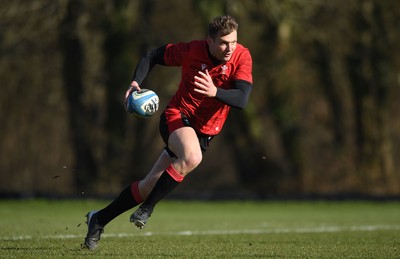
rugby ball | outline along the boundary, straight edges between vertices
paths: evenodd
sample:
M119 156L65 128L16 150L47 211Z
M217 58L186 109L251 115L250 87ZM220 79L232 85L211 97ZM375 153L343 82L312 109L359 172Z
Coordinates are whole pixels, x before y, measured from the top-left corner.
M136 115L140 117L149 117L155 114L159 107L159 98L155 92L151 90L147 89L142 89L139 91L133 91L128 97L128 99L126 105L126 110L130 113Z

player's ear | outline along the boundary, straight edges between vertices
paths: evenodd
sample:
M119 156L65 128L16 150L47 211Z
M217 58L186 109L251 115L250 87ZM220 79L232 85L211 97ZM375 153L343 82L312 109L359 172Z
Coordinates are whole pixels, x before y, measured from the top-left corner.
M207 36L207 43L209 46L213 45L214 41L212 38L213 37Z

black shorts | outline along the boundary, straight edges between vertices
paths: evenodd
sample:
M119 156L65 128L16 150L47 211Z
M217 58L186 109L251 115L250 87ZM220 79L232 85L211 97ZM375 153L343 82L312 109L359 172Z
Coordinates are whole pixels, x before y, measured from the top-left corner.
M159 130L164 142L166 146L165 149L171 157L177 157L168 147L168 140L171 133L177 129L183 127L191 127L190 120L183 114L179 110L172 108L167 107L163 112L160 117ZM196 132L198 138L200 146L203 153L207 150L211 141L215 136L206 135Z

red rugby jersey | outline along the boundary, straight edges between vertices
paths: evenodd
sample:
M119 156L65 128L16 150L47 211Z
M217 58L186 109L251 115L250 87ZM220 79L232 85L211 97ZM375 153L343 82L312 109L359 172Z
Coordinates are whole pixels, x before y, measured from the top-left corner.
M250 53L248 49L238 44L231 58L228 62L215 65L209 57L208 46L205 40L198 40L185 43L171 44L167 45L164 56L164 61L167 66L182 66L182 72L181 81L177 91L170 101L169 106L178 109L189 118L192 127L199 132L208 135L215 135L220 132L229 113L230 107L217 99L208 97L194 91L195 88L194 79L198 72L207 69L216 87L227 89L232 88L232 80L244 80L252 83L252 61Z

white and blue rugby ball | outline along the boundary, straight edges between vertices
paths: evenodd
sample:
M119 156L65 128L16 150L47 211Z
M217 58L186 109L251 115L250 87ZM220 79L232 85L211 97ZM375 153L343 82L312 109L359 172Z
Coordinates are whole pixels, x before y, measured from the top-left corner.
M126 105L126 110L130 113L136 115L140 117L150 117L156 113L159 107L159 98L155 92L151 90L147 89L142 89L139 91L133 91L129 96Z

